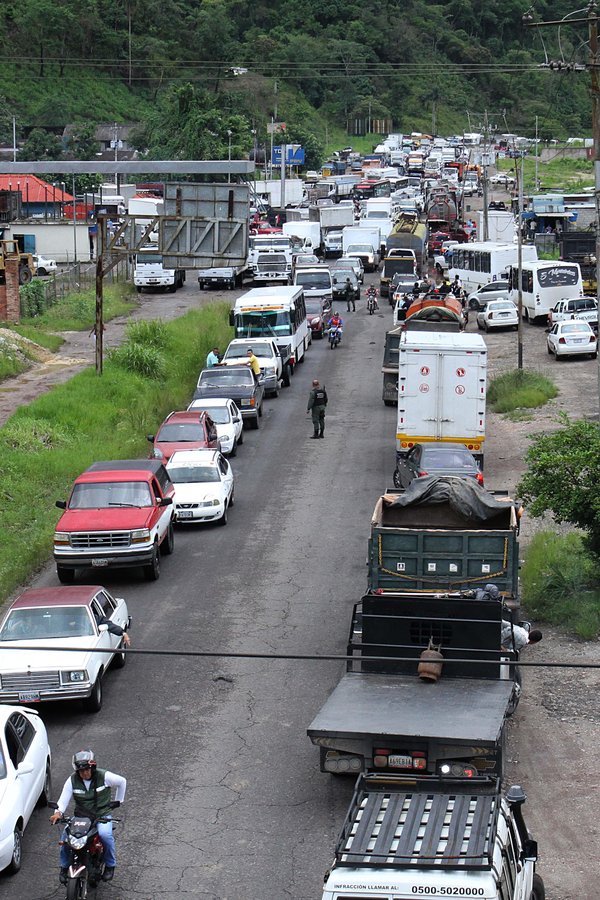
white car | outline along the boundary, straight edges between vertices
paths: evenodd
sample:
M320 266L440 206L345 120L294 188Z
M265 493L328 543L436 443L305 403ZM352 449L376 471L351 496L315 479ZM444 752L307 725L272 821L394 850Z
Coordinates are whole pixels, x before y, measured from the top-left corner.
M7 870L8 874L15 874L21 867L23 833L37 804L44 807L50 798L51 788L51 753L44 724L36 712L20 707L0 705L0 871Z
M176 451L170 458L167 469L175 488L174 504L177 523L217 521L221 525L227 525L229 507L234 506L234 479L233 472L229 463L221 452L213 450L198 450L194 451Z
M582 355L589 355L594 360L597 356L597 339L594 331L588 323L581 321L570 320L556 323L551 329L547 338L547 349L549 354L553 354L557 360L560 356Z
M468 306L470 310L478 310L482 308L491 300L510 300L510 286L507 280L492 281L468 295Z
M490 300L483 309L477 313L477 327L481 330L488 331L493 328L506 328L511 327L516 329L518 326L518 311L514 304L511 300Z
M241 413L234 401L227 398L215 398L204 400L195 400L190 403L187 410L199 409L207 412L216 426L218 439L221 452L229 456L236 456L238 446L243 444L243 422Z
M362 284L364 283L364 266L362 260L358 257L349 257L343 256L336 261L336 268L341 269L347 266L353 270L359 282Z
M60 700L83 700L86 709L92 713L101 710L103 696L102 680L112 661L117 668L124 667L126 659L123 634L131 624L124 599L114 598L103 587L83 584L77 586L37 588L25 591L10 606L0 626L0 702L32 704ZM44 650L15 649L29 645L43 646ZM77 652L65 649L70 646L84 649ZM2 653L2 648L15 648ZM113 633L109 628L115 628L119 633ZM96 653L101 649L109 652Z
M35 268L35 274L41 276L53 274L57 272L57 264L55 260L46 258L40 255L33 255L33 260Z

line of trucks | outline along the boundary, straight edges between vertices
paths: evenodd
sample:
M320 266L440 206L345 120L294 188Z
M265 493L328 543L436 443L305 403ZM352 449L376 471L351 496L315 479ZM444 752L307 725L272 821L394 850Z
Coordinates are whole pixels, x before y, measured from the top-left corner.
M321 772L359 778L323 886L322 900L406 900L413 897L480 897L489 900L545 900L544 884L536 869L538 851L523 818L524 791L518 784L504 790L507 720L517 707L521 689L517 653L502 646L502 623L519 621L519 505L504 492L490 492L466 479L419 477L404 491L389 490L377 500L371 521L367 558L367 593L353 606L348 635L345 671L306 731L319 749ZM389 393L398 404L397 454L405 454L416 441L441 440L464 442L482 462L485 427L486 349L480 335L417 329L394 329L396 388ZM498 597L485 586L496 585Z

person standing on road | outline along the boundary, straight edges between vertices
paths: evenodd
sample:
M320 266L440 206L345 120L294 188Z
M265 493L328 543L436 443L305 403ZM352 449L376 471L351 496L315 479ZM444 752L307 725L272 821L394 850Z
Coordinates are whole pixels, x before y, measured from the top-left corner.
M312 380L312 388L310 392L307 407L307 415L311 412L314 432L310 439L324 438L325 416L325 409L328 402L328 398L325 386L321 387L318 379Z
M221 358L219 350L216 346L208 354L206 360L206 367L212 367L216 366L220 364Z
M354 292L350 279L346 278L344 293L344 297L346 301L347 305L347 311L349 312L352 306L352 311L356 311Z

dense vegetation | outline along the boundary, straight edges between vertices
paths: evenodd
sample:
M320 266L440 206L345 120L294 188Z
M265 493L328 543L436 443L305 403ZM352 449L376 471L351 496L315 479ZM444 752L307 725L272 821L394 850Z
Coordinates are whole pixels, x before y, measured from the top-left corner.
M538 30L525 28L520 18L528 5L516 0L451 0L444 4L430 0L385 0L377 2L299 0L292 4L277 0L127 0L4 0L0 22L0 139L9 139L13 114L22 128L58 129L70 122L133 121L141 124L137 142L154 156L227 157L229 129L234 157L266 142L266 127L272 117L287 123L294 140L311 141L312 156L318 155L323 145L351 130L354 119L391 118L397 131L418 128L446 133L478 130L487 107L490 122L497 130L533 134L536 115L541 137L559 137L590 132L589 76L585 71L562 74L536 68L547 59ZM586 62L585 23L562 28L561 45L565 61ZM539 19L559 19L573 8L563 0L535 4ZM549 59L561 59L555 27L542 32ZM243 67L249 71L234 77L231 67Z

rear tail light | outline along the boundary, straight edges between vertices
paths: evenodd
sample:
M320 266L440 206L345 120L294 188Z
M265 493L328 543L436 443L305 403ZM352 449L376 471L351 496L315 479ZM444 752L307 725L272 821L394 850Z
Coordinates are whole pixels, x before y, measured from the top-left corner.
M595 335L590 335L589 340L589 342L595 342L596 340L596 339Z
M560 337L558 343L561 344L566 344L566 339L564 337Z
M479 472L478 472L476 476L476 480L482 487L484 484L484 478L483 473Z
M488 318L491 319L493 318L493 312L489 312Z
M418 476L420 477L427 476L428 474L428 472L426 471L419 471Z

